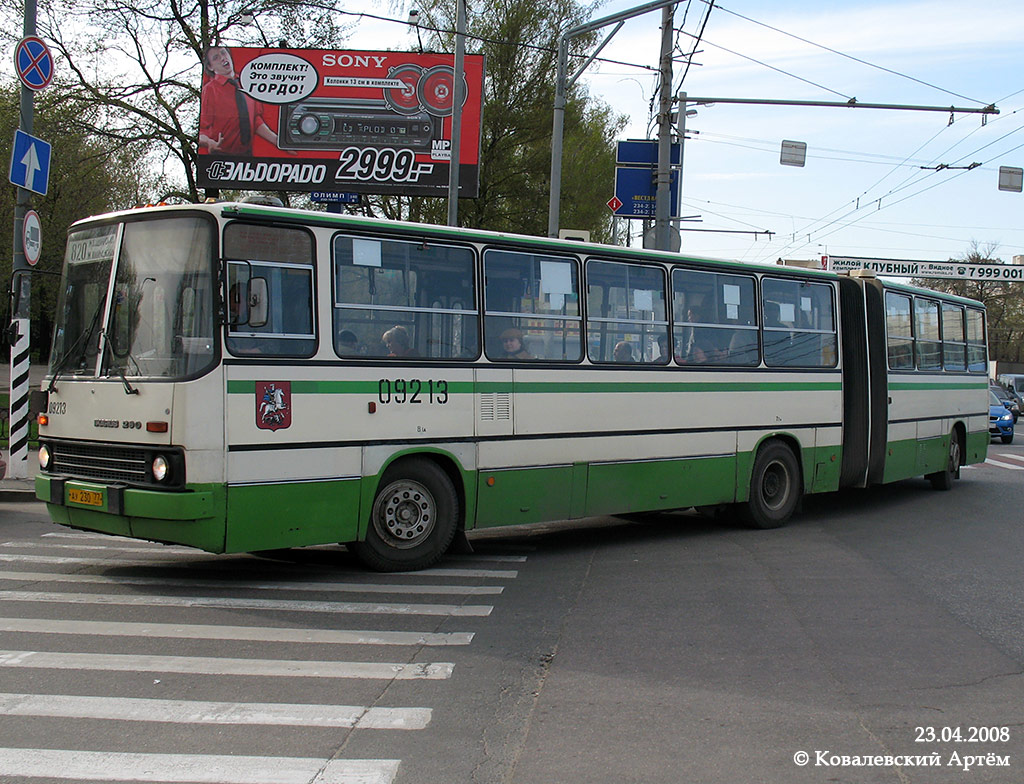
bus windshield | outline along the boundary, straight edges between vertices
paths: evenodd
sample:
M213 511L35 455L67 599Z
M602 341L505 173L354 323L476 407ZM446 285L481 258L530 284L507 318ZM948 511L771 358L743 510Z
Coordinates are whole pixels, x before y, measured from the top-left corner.
M125 223L118 248L119 225L113 224L73 232L69 238L50 368L51 375L179 378L194 375L209 367L215 358L215 285L212 224L198 217L174 217ZM115 281L110 289L112 270Z

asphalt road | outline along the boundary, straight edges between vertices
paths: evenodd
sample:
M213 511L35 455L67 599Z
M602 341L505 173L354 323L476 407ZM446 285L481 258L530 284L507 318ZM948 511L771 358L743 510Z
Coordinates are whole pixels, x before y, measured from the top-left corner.
M474 554L449 559L438 569L411 575L369 575L341 548L318 548L269 556L220 557L113 538L84 537L44 522L39 504L0 505L0 689L0 780L19 783L82 780L87 769L107 780L264 783L534 784L890 782L894 784L1000 783L1024 781L1024 575L1024 447L993 445L988 466L967 469L951 493L934 492L925 480L807 499L802 514L783 530L753 531L688 515L667 515L640 524L609 518L476 534Z

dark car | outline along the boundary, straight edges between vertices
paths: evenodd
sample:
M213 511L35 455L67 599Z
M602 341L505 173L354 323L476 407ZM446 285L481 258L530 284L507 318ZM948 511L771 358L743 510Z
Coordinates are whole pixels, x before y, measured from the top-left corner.
M1014 423L1016 423L1020 414L1020 407L1018 403L1010 393L1005 388L998 384L990 383L990 390L1012 414Z
M994 392L990 392L990 436L999 437L1004 444L1012 443L1014 436L1014 419L1012 413L1004 406L1003 402Z

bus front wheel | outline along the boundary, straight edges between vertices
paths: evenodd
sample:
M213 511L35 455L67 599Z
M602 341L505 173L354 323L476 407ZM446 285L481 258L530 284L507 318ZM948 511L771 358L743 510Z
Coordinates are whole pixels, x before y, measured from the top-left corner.
M959 477L960 467L960 440L955 430L949 436L949 447L945 469L926 476L934 489L946 491L952 489L955 479Z
M784 525L796 509L800 499L802 486L798 463L791 449L778 440L767 442L758 452L752 472L749 499L744 508L745 517L754 527L764 529L776 528Z
M384 474L372 508L366 539L355 545L356 554L365 565L380 571L407 571L427 568L437 562L444 554L453 540L458 525L459 509L458 495L451 480L441 468L429 460L411 459L392 466Z

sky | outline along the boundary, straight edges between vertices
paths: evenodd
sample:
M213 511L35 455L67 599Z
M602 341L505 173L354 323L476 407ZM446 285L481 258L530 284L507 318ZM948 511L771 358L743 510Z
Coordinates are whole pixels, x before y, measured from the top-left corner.
M695 97L876 103L973 108L994 104L999 111L983 124L982 115L942 112L724 104L696 107L684 146L682 214L699 217L685 222L681 240L683 252L749 261L817 258L823 255L939 261L965 256L976 246L1007 262L1024 252L1024 194L998 190L999 166L1024 167L1024 9L1018 0L979 0L971 5L949 0L816 0L726 0L710 9L707 0L683 0L674 14L679 54L674 69L674 90ZM654 138L649 109L656 87L662 13L657 10L627 21L580 80L590 92L628 119L622 138ZM414 39L395 25L362 18L352 27L351 48L402 48L402 38ZM804 168L779 164L782 140L806 142L807 158ZM594 11L595 20L644 4L627 0L608 0ZM371 12L403 20L406 12L384 2ZM682 55L689 54L703 25L703 35L683 81ZM628 221L635 237L639 237L640 221Z

